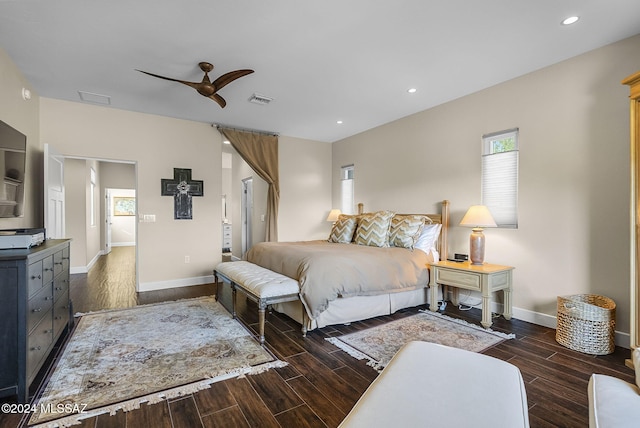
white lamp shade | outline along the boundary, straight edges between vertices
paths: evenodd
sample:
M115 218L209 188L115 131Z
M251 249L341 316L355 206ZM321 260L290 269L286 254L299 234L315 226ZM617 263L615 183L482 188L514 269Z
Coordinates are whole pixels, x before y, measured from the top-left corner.
M326 220L327 221L333 222L337 221L340 214L341 214L341 210L337 209L332 209L329 214Z
M474 205L469 208L465 215L460 223L461 226L473 227L474 228L497 227L492 215L487 207L483 205Z

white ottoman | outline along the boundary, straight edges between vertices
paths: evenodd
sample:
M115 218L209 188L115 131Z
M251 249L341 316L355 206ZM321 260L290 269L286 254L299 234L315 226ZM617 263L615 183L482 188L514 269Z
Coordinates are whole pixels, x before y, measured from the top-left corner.
M489 356L426 342L413 341L407 344L400 350L370 386L339 427L435 427L512 428L529 427L527 398L524 383L519 369L511 364Z

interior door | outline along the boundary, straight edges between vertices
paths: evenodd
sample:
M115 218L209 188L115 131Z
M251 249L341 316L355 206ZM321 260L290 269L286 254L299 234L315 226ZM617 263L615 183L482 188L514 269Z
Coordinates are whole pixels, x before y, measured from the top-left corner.
M244 178L242 182L243 191L242 192L241 210L242 216L241 220L242 222L242 258L244 259L246 253L252 245L252 229L253 207L253 182L252 178Z
M65 238L65 199L64 176L64 156L53 147L48 144L44 144L44 205L45 209L44 218L44 223L47 238L54 239Z
M112 200L111 189L105 189L105 241L104 254L106 255L111 252L112 232Z

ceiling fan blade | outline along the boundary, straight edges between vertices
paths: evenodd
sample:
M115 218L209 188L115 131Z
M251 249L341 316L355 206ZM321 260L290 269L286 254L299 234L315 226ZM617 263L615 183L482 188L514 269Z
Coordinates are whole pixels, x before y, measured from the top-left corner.
M243 69L241 70L237 70L226 73L216 79L213 83L217 91L233 81L241 77L245 76L254 72L255 70Z
M140 70L136 69L136 71L158 78L170 81L181 83L191 87L195 89L197 89L200 84L200 82L191 82L167 77Z
M222 108L224 108L226 105L226 101L219 95L215 93L208 97L210 98L217 102L220 106Z

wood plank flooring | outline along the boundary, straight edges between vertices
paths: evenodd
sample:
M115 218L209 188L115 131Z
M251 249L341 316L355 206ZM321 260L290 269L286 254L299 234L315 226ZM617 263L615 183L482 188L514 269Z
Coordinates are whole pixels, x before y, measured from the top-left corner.
M280 359L290 364L286 367L239 379L232 379L216 383L209 389L190 395L152 405L142 405L140 409L112 416L104 415L83 421L83 428L126 427L130 428L147 427L185 428L206 427L336 427L378 374L364 362L356 360L323 339L328 337L360 330L414 314L418 308L411 308L389 315L346 325L331 326L309 332L307 339L301 337L299 325L286 316L275 313L268 315L265 334L268 348ZM501 317L494 319L493 329L516 334L516 339L503 342L483 353L513 363L521 370L526 386L531 427L588 427L587 384L591 373L604 373L633 383L635 373L623 364L630 351L617 347L613 355L593 356L572 351L557 344L554 330L515 319L508 321ZM119 282L101 279L92 271L87 275L72 275L72 298L77 311L99 310L101 305L121 304L125 306L215 293L214 284L130 295L129 291L118 290ZM255 332L257 328L257 309L254 303L240 298L238 313L242 322ZM481 317L480 310L462 311L448 304L445 314L479 324ZM19 419L0 414L0 427L20 426ZM228 305L230 293L225 289L220 299ZM444 427L447 415L441 415Z

